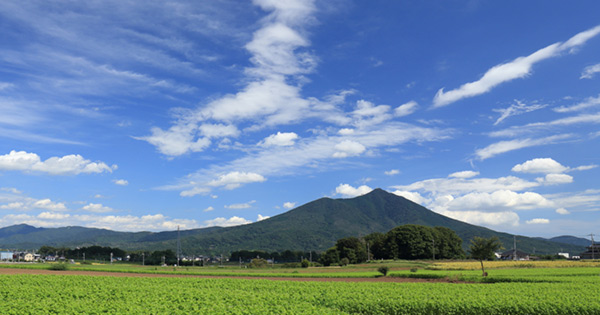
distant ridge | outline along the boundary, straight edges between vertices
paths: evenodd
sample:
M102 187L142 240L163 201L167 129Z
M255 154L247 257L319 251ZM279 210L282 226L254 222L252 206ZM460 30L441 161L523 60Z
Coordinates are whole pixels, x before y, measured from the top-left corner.
M323 251L332 246L337 239L350 236L360 237L375 232L385 232L399 225L410 224L447 227L455 231L463 240L463 247L467 247L470 240L475 236L487 237L496 236L500 239L506 249L512 249L513 235L495 231L449 218L434 212L404 198L377 188L368 194L350 199L340 199L322 198L308 203L282 214L255 223L239 226L223 228L215 227L181 231L181 243L184 254L226 254L240 249L274 251L288 250ZM174 249L177 236L175 231L154 233L150 232L140 232L134 233L76 227L57 228L51 229L29 228L21 225L21 229L29 233L15 233L14 227L0 229L0 247L9 248L36 248L42 245L65 246L69 247L95 245L119 247L128 250L144 249L149 250ZM517 249L531 253L544 254L554 254L561 250L575 254L583 251L585 247L570 244L558 243L548 240L518 236ZM4 233L4 229L14 231Z

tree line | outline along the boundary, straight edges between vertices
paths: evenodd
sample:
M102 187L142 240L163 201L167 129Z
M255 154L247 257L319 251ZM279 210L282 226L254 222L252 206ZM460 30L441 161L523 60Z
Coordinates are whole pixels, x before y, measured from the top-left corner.
M458 259L465 258L465 254L462 248L462 239L451 229L444 227L431 227L411 224L396 227L386 233L375 232L360 239L356 237L349 237L338 240L334 246L326 251L321 257L319 261L326 266L337 264L354 264L376 259L429 259L433 258L442 259Z
M284 263L291 262L299 262L304 259L308 259L312 258L316 262L320 256L317 252L295 251L287 250L280 252L277 251L271 252L256 250L252 251L248 250L233 251L230 256L230 261L234 262L239 261L245 262L249 262L257 258L267 259L271 259L276 262L280 262Z

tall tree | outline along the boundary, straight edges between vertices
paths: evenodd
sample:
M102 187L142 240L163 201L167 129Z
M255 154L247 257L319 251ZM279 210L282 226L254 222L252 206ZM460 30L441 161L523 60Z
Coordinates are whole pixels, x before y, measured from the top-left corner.
M471 241L469 248L472 259L473 258L480 261L482 270L482 276L488 276L484 269L483 260L490 260L494 259L494 253L499 250L503 248L498 238L494 236L489 238L474 237Z

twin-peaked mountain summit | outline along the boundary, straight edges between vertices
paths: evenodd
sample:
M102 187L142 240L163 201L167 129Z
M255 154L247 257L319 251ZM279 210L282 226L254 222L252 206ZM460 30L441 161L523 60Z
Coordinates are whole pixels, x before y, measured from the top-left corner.
M443 226L454 230L463 240L463 247L467 247L470 240L475 236L487 237L497 236L508 250L513 247L513 234L499 232L446 217L404 198L376 188L368 194L350 199L321 198L279 215L255 223L227 228L215 227L180 231L179 235L183 253L192 255L226 254L232 251L243 250L279 251L286 250L323 251L334 245L337 239L350 236L360 237L375 232L385 232L399 225L412 224L431 226ZM95 245L117 247L128 250L144 249L148 250L175 249L178 235L178 231L156 232L116 232L110 230L80 227L38 228L23 224L0 229L0 248L36 249L43 245L73 247ZM584 247L538 238L517 236L517 249L530 253L545 254L554 254L560 251L576 254L583 251Z

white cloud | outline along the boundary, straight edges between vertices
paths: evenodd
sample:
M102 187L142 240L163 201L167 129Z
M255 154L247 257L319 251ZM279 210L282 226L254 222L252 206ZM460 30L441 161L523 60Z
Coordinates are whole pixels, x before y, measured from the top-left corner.
M339 130L338 133L339 134L344 136L345 135L349 135L353 134L355 130L350 128L343 128Z
M476 225L490 226L495 227L511 226L515 227L519 225L519 218L518 214L510 211L498 212L490 212L468 211L442 211L440 213L446 216L465 222Z
M571 51L575 48L585 43L586 41L600 33L600 25L593 28L577 34L563 43L558 42L541 49L525 57L519 57L507 63L495 66L488 70L479 80L467 83L456 89L445 92L443 88L438 91L434 98L434 107L442 107L462 99L475 96L486 93L495 87L503 83L528 76L531 72L532 66L541 61L553 57L559 56L562 52Z
M476 210L480 212L497 212L519 210L526 210L553 207L554 203L548 200L539 194L532 192L517 193L509 190L499 190L491 193L481 192L474 192L455 198L446 204L448 210Z
M82 209L89 212L98 213L105 213L114 211L115 210L109 207L105 206L101 205L103 204L98 204L90 203L89 204L82 207Z
M563 173L569 169L554 160L550 158L537 158L535 159L529 160L521 164L515 165L512 169L513 172L534 173L540 173L545 174L556 173L554 174Z
M400 172L400 171L396 169L391 169L393 170L385 171L384 174L390 176L396 175L401 173Z
M198 129L202 135L208 138L236 137L239 136L240 132L236 127L232 125L216 124L211 124L205 123L200 125Z
M235 226L247 224L252 223L252 221L240 217L234 216L228 219L223 217L218 217L214 219L204 221L204 227L218 226L225 227Z
M474 171L459 171L461 172L456 172L449 175L448 177L453 178L461 178L465 179L474 177L479 175L481 173Z
M568 134L561 134L563 135L558 135L535 139L530 138L502 141L492 144L482 149L476 150L475 154L480 160L484 160L495 156L504 153L524 148L535 146L538 146L552 144L570 137L572 136Z
M66 211L67 209L64 203L58 203L54 202L49 199L41 199L43 200L38 200L33 203L32 208L39 209L43 209L53 211Z
M264 216L260 214L258 214L257 221L257 222L260 221L270 218L270 216Z
M526 224L549 224L550 222L550 220L543 218L536 218L534 219L528 220L527 219Z
M285 133L277 132L277 134L273 134L269 136L259 143L259 145L264 146L293 146L295 142L296 139L298 139L298 135L297 134L293 132Z
M506 119L512 116L521 115L521 114L531 112L545 107L548 105L534 104L529 106L518 100L514 100L516 104L514 104L507 108L501 109L494 109L493 111L501 113L501 115L496 121L493 125L497 125Z
M102 162L92 162L79 155L68 155L61 157L52 157L42 162L38 155L34 153L28 153L24 151L12 151L8 154L0 156L0 170L32 172L40 172L52 175L73 175L95 173L111 172L118 167L114 165L111 167Z
M595 74L600 72L600 63L593 65L585 67L581 75L580 79L592 79L595 75Z
M113 184L114 182L116 185L125 186L126 186L130 183L127 180L123 179L119 179L117 180L113 180Z
M332 156L336 158L344 158L352 156L357 156L363 153L366 149L364 145L355 141L349 140L344 140L334 146L336 152L334 152Z
M266 178L259 174L250 172L240 172L234 171L220 176L215 180L208 183L209 186L215 186L213 187L223 186L227 189L234 189L239 187L243 184L262 182L266 181Z
M79 226L109 229L117 231L155 231L176 230L179 225L183 229L197 228L201 226L194 220L180 219L171 219L161 214L152 215L134 216L129 215L125 216L113 216L115 215L104 216L95 214L77 215L49 212L43 212L37 215L32 215L22 214L18 215L10 214L0 218L0 226L5 226L24 223L40 227L52 227Z
M491 132L489 135L493 137L514 137L529 133L533 133L537 131L541 131L547 133L549 128L556 128L586 123L599 124L600 122L600 114L582 114L580 115L563 118L552 121L531 123L523 126L515 126L502 130Z
M563 106L555 108L554 109L555 112L564 113L578 111L600 105L600 95L596 96L598 97L589 97L582 102L579 103L574 105L568 106Z
M566 210L568 209L562 208L557 208L555 212L559 214L564 215L570 214L570 211Z
M406 103L401 105L394 110L394 115L397 117L401 117L409 115L415 112L418 108L418 103L415 101L410 101Z
M429 200L428 200L422 196L417 192L413 192L397 190L391 193L405 198L413 202L418 204L423 205L429 202Z
M356 188L347 184L340 184L336 189L336 193L343 196L348 198L355 197L366 194L372 191L373 190L371 187L364 185L361 186Z
M252 201L245 203L234 204L228 205L223 206L228 209L238 210L241 209L247 209L252 207L252 203L253 204L257 201L253 200Z
M538 181L546 185L554 185L572 183L573 181L573 177L569 175L565 174L548 174L543 178L539 178Z
M296 203L294 202L286 202L283 204L283 208L287 209L291 209L295 207L296 205Z
M149 143L157 147L157 148L162 154L170 156L178 156L190 152L201 152L211 144L210 138L196 138L197 128L191 124L184 124L171 127L166 131L154 126L151 130L152 135L144 137L135 137L135 139L147 141Z
M214 210L215 209L211 206L210 206L206 208L202 211L205 212L209 212Z

